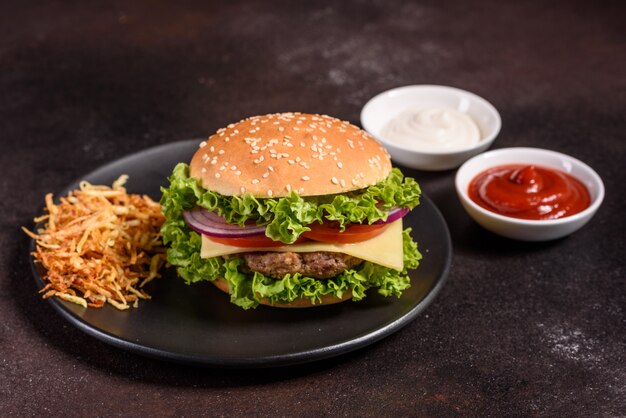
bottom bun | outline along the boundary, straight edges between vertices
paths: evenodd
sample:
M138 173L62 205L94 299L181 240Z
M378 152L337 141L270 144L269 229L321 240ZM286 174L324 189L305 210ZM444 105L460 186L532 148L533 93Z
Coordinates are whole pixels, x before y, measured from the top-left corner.
M321 300L319 300L314 303L313 304L309 298L298 298L288 303L271 303L268 298L261 298L260 304L268 306L283 308L301 308L318 307L323 305L327 305L339 303L348 300L352 298L352 290L347 290L340 298L333 295L325 295L321 296ZM211 281L215 286L224 292L228 294L230 293L227 281L222 278Z

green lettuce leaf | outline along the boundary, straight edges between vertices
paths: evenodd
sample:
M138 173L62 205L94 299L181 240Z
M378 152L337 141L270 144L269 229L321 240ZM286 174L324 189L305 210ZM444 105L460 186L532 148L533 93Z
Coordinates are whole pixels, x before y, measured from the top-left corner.
M332 279L319 280L299 274L287 275L280 280L269 278L260 273L246 274L240 271L243 260L237 257L224 258L218 257L204 259L200 257L201 235L189 229L182 216L183 212L198 205L217 212L229 222L242 225L249 220L256 220L257 224L267 225L266 234L270 238L287 243L293 243L302 232L309 230L308 225L326 220L335 221L343 228L349 223L371 223L388 217L388 210L396 206L414 208L419 202L420 188L412 178L405 178L399 170L393 169L388 177L379 183L362 190L338 195L303 197L292 191L287 197L258 199L250 194L239 196L226 196L204 189L197 180L190 178L188 165L180 163L174 168L168 188L162 188L161 208L166 218L161 230L164 243L169 245L167 253L168 262L177 268L178 273L188 284L224 278L228 283L233 303L245 309L255 308L263 297L274 303L288 303L299 297L309 298L313 302L318 302L325 295L342 296L346 291L352 290L354 301L364 298L367 289L377 288L379 293L385 296L398 296L411 285L406 271L417 267L421 256L407 229L403 232L404 270L398 271L366 261L356 268L348 270Z
M218 213L225 218L228 223L243 225L250 220L255 220L257 224L267 225L266 234L271 239L289 244L295 242L302 233L309 230L308 225L326 220L337 222L342 231L349 223L372 223L379 220L386 220L389 209L396 206L412 208L418 205L421 191L416 181L411 178L405 178L398 168L393 168L388 177L381 182L367 188L349 193L325 196L301 197L294 191L285 197L257 199L249 193L239 196L225 196L216 192L205 190L197 180L189 177L189 168L187 164L181 163L174 168L168 188L162 188L163 196L161 200L162 209L167 219L166 231L170 222L176 222L181 219L183 211L198 205Z

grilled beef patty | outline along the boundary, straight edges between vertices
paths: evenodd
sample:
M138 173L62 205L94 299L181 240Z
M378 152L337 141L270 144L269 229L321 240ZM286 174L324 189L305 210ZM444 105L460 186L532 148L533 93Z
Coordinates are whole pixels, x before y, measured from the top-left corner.
M283 252L251 252L239 254L245 261L245 269L254 272L258 272L275 279L282 279L284 275L289 274L300 273L306 276L321 279L330 278L336 276L344 271L355 267L362 263L362 259L341 253L329 252L315 252L305 253Z

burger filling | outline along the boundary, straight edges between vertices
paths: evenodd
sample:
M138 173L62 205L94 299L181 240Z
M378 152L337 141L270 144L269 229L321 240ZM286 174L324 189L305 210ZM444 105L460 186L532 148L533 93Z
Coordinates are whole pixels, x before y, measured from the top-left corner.
M274 303L288 303L300 298L310 299L312 303L318 303L326 294L340 298L349 291L355 301L363 299L368 289L374 289L383 296L399 296L411 286L407 270L417 268L421 256L410 234L410 227L403 230L401 220L392 222L383 234L362 242L315 242L297 242L301 235L312 232L312 225L336 224L342 233L347 233L352 225L369 225L386 221L390 210L397 207L413 209L419 202L420 188L413 179L405 178L399 170L393 169L386 179L364 189L336 195L302 197L293 191L288 196L272 198L257 198L249 194L238 196L226 196L203 188L197 179L189 177L189 166L179 163L172 174L169 187L162 189L161 207L167 219L161 231L165 243L169 245L167 256L168 262L177 268L179 275L188 283L223 279L227 282L232 303L246 309L256 307L262 299ZM198 206L216 213L229 224L245 228L249 223L265 226L265 237L285 245L273 246L271 250L237 247L233 244L218 243L190 228L183 216L184 212Z

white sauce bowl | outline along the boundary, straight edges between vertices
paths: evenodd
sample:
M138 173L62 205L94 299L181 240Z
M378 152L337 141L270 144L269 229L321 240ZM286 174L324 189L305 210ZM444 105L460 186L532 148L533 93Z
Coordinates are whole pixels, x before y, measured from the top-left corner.
M410 168L429 171L438 171L456 168L469 158L482 152L491 146L501 128L501 118L494 106L479 96L467 91L452 87L433 85L413 85L391 89L379 94L368 101L361 111L361 123L364 129L379 141L388 151L395 162ZM481 134L480 141L476 144L461 148L451 150L431 151L419 151L386 139L381 133L387 124L405 110L416 107L416 106L439 107L448 107L467 114L479 127Z
M455 179L455 186L457 194L465 210L474 220L488 230L505 237L525 241L545 241L564 237L576 231L589 222L600 206L604 198L605 191L603 183L599 175L590 167L581 161L565 154L548 150L536 148L506 148L487 152L470 159L461 166L457 172ZM510 164L531 164L556 169L571 175L579 180L587 187L591 199L590 206L581 212L563 218L551 220L528 220L509 217L495 213L483 208L470 199L468 193L469 184L477 175L492 167Z

